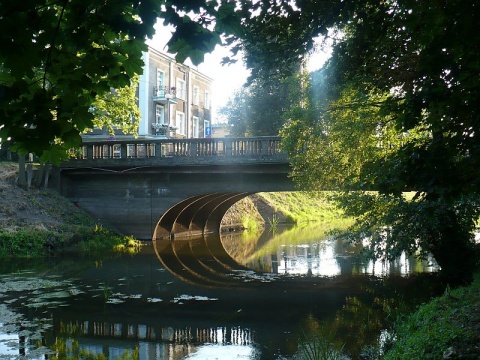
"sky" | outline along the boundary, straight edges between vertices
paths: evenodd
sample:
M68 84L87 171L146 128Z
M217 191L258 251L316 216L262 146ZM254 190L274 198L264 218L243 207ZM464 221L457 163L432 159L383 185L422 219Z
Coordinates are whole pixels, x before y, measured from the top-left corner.
M240 60L234 64L226 65L221 65L221 59L230 53L227 48L218 45L213 52L205 55L205 59L203 63L197 66L186 63L188 65L213 79L212 90L212 102L214 115L218 109L226 104L229 98L233 96L234 91L240 88L244 83L249 75L249 71L244 66ZM155 27L156 33L152 40L147 41L148 45L159 51L167 52L166 44L171 36L172 28L168 28L159 23ZM327 59L329 55L323 52L319 52L312 55L307 66L308 71L313 71L319 69Z

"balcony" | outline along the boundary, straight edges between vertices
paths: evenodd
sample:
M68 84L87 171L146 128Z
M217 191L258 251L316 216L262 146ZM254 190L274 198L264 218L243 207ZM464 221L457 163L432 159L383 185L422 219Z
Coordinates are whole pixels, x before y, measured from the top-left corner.
M175 135L175 133L177 129L178 128L170 126L167 124L155 123L151 123L152 127L155 132L155 135L167 136Z
M178 100L176 94L176 88L174 87L168 88L170 87L154 87L153 92L153 101L160 104L174 104L178 103Z

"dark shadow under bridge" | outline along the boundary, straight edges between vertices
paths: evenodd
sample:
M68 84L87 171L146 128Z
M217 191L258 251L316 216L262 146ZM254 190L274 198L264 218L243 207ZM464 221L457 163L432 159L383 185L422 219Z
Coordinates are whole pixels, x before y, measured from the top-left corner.
M79 150L76 158L62 164L59 169L56 183L61 194L78 206L86 210L101 223L110 226L125 235L132 235L139 239L194 236L218 232L224 214L236 201L255 192L291 191L295 188L288 176L290 169L287 157L279 148L279 137L256 137L252 138L189 139L158 139L95 141L85 142Z

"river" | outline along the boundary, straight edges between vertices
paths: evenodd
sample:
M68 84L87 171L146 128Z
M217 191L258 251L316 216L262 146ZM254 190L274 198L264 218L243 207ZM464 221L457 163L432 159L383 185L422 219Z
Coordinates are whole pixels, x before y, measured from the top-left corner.
M385 330L398 313L424 301L441 290L434 261L420 261L403 257L392 263L364 261L358 251L325 234L322 228L316 226L264 232L256 235L236 233L186 240L147 242L138 253L122 253L81 257L73 254L50 259L5 261L0 265L0 358L51 359L53 355L81 358L88 354L109 359L126 358L153 359L239 359L278 360L307 358L302 352L310 346L322 347L326 344L332 353L340 349L349 359L357 359L365 345L378 343L386 334Z

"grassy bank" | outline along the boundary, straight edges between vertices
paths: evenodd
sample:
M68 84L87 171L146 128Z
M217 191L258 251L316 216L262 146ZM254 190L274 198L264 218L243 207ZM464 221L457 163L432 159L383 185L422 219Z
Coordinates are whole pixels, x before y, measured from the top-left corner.
M80 252L85 251L109 249L123 246L128 247L130 239L118 235L99 225L85 212L55 192L47 189L34 189L26 190L16 185L18 174L18 164L9 162L0 162L0 258L15 257L30 257L53 256L65 250L74 249Z
M444 294L423 305L414 313L399 319L396 324L393 341L385 343L388 351L381 359L390 360L413 359L480 359L480 272L477 272L474 282L468 286L451 290L447 288Z
M298 191L296 192L257 193L257 195L269 204L273 210L283 214L288 222L293 223L318 222L322 221L337 220L342 217L342 212L328 201L325 193L317 192L304 192Z
M288 192L258 193L248 196L234 204L226 213L222 221L222 230L227 231L233 229L244 229L254 233L266 226L274 227L280 224L294 224L334 222L336 226L344 227L351 223L351 219L345 218L340 210L327 200L326 194L321 192L311 193L296 191L298 192Z

